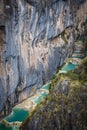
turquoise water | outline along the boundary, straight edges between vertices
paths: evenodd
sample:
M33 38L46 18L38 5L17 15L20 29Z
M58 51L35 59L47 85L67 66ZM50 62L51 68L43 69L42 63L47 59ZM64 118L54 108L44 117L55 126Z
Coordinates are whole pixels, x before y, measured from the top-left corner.
M36 104L40 104L42 100L42 98L44 97L40 96L39 97L34 100L34 101Z
M72 54L80 54L84 52L81 51L76 51Z
M47 95L49 94L45 93L40 94L44 97L49 96Z
M29 114L29 112L23 109L15 108L13 109L13 113L9 116L5 118L8 122L12 122L19 121L21 122L25 120Z
M29 112L23 109L15 108L13 109L13 113L4 119L7 120L8 122L12 122L19 121L21 122L25 120L29 114ZM5 125L1 123L0 124L0 130L18 130L20 129L16 126L10 127Z
M41 95L37 98L33 101L37 104L40 104L43 98L48 96L48 94L44 92L45 93L41 93ZM48 90L51 88L51 83L49 83L45 85L41 88L43 89Z
M9 127L1 123L0 124L0 130L19 130L19 128L15 126L13 127Z
M49 95L45 93L41 93L41 95L33 101L37 104L40 104L43 98L48 96Z
M26 119L29 114L29 111L19 108L14 108L12 112L12 114L11 114L4 119L7 120L9 122L16 122L17 121L22 122ZM0 124L0 130L18 130L20 129L16 126L10 127L5 125L1 123ZM38 98L34 99L34 101L36 104L40 104L43 98L48 96L48 94L44 92L42 93L41 94ZM42 87L42 89L49 90L51 86L51 83L47 84Z
M50 83L45 85L41 88L44 89L49 90L51 88L51 84Z
M74 70L75 69L77 65L75 64L69 63L65 65L62 69L63 71L67 71Z
M73 56L70 58L77 58L81 59L85 57L83 56Z
M47 96L40 95L39 97L34 100L34 101L36 104L40 104L44 96L45 97Z

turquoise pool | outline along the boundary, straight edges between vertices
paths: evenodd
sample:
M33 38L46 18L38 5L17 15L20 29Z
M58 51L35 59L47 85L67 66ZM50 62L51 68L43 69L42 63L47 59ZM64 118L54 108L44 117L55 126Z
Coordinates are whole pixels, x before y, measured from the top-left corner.
M42 93L40 94L44 97L48 96L48 94L46 93Z
M49 90L51 88L51 84L50 83L45 85L41 88L44 89Z
M44 97L40 96L39 97L34 100L34 101L36 104L40 104L42 100L42 98Z
M19 128L15 126L13 127L9 127L1 123L0 124L0 130L19 130Z
M43 98L48 96L48 94L46 93L41 93L41 95L33 101L37 104L40 104Z
M29 112L23 109L15 108L13 109L13 113L9 116L5 118L8 122L12 122L19 121L21 122L25 120L29 114Z
M13 110L11 114L5 118L6 121L11 122L16 122L17 121L22 122L26 119L29 114L29 111L25 110L21 108L16 108L18 107L14 108L13 109ZM48 93L44 92L41 92L40 96L36 98L33 98L33 100L36 104L40 104L43 98L48 96ZM14 127L7 126L1 123L0 124L0 130L18 130L20 129L16 126L12 126ZM51 83L49 83L45 85L42 87L42 89L49 90L51 86Z
M77 65L75 64L69 63L65 65L62 69L62 71L67 71L74 70L75 69Z
M76 58L83 59L85 57L83 56L73 56L70 58Z
M9 121L7 122L11 122L20 121L21 122L25 120L29 114L29 112L23 109L15 108L13 109L13 113L5 118L5 120ZM20 129L16 126L12 126L14 127L7 126L2 123L0 123L0 130L18 130Z

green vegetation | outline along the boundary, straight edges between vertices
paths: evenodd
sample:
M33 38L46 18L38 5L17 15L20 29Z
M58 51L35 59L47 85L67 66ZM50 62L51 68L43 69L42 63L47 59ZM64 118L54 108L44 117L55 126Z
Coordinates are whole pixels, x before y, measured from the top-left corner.
M78 80L79 78L78 74L74 73L71 71L70 71L65 75L67 76L72 80Z
M78 69L75 70L75 73L77 73L79 77L79 81L83 83L87 81L87 58L85 58L79 66Z
M87 59L84 59L77 69L74 71L70 71L66 74L60 74L56 73L52 78L51 80L52 86L51 92L47 99L43 101L43 103L39 105L35 111L31 115L27 120L22 126L21 128L22 130L27 129L25 130L31 129L35 129L35 126L37 129L46 130L54 130L65 129L68 127L69 130L74 128L77 130L86 130L87 128L87 100L86 102L87 98ZM36 122L37 120L37 124Z

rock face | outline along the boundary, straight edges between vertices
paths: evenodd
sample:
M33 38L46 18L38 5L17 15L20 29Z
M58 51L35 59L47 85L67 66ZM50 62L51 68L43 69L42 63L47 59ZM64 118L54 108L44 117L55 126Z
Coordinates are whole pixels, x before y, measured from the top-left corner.
M30 94L35 92L35 90L41 87L43 83L48 81L55 72L58 67L62 65L64 61L68 56L72 54L73 50L73 46L74 40L78 34L80 35L84 30L84 26L82 26L82 23L86 21L86 7L87 3L82 0L79 1L75 0L76 4L74 7L73 1L69 0L63 1L65 0L37 0L1 0L0 3L0 39L1 37L0 44L0 99L0 105L1 117L4 115L8 114L11 109L13 105L23 100L28 97L29 97ZM82 14L78 13L82 10ZM80 7L79 9L77 8Z
M87 128L87 115L86 117L87 111L87 100L86 102L87 96L87 58L83 60L83 61L75 71L66 73L68 74L55 75L54 79L52 79L52 86L55 86L51 92L45 103L40 105L37 109L32 115L31 117L26 120L23 124L20 129L23 130L86 130Z

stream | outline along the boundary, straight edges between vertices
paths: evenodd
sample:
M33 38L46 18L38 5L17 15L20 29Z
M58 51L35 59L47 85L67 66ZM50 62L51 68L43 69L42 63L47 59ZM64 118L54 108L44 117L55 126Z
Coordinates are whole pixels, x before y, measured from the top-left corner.
M24 120L29 116L29 113L33 111L34 109L35 111L36 106L42 102L42 100L48 96L50 88L51 88L51 83L47 83L46 85L42 86L43 87L36 91L36 92L34 96L30 97L24 101L13 108L12 112L9 116L5 117L3 122L0 123L0 130L19 130L19 127ZM67 63L66 61L66 63L61 69L59 72L60 73L66 73L71 70L73 70L77 67L78 63L78 61L82 59L83 57L84 59L84 55L81 50L81 48L82 47L77 47L79 44L76 44L76 45L77 49L76 48L75 50L71 57L67 58L69 59ZM78 48L80 49L78 50L77 50ZM82 46L81 44L80 46Z

